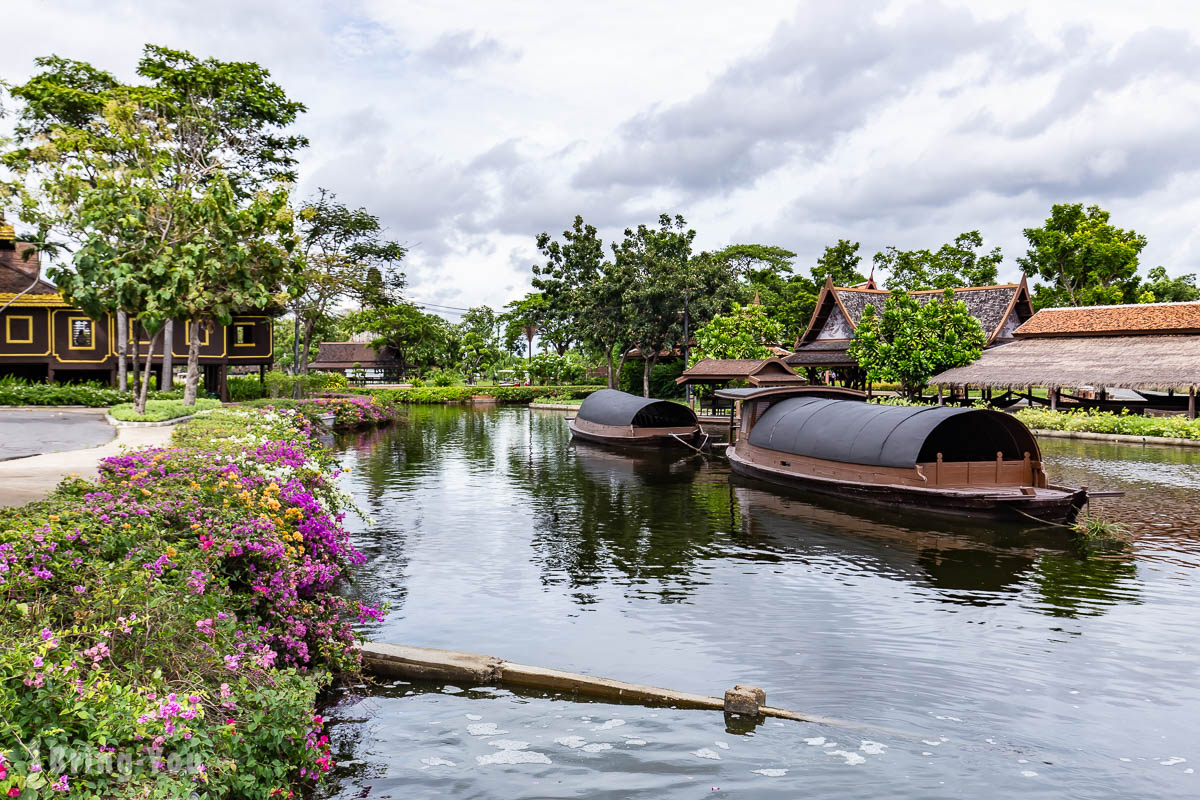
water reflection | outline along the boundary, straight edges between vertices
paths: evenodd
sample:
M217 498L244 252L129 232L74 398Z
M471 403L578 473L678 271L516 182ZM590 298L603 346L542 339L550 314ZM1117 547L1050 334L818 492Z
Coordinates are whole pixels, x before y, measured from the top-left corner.
M830 732L765 726L728 753L713 742L731 734L681 712L621 709L627 735L651 743L635 747L579 721L590 712L560 699L392 688L341 709L343 757L353 761L338 796L384 791L465 796L693 796L695 776L749 796L795 796L794 783L769 783L754 770L786 769L836 796L1005 797L1038 789L1064 797L1084 786L1093 797L1179 796L1181 772L1152 772L1174 755L1199 760L1200 723L1184 710L1200 702L1198 682L1185 680L1200 662L1200 644L1180 635L1200 594L1194 577L1200 545L1196 540L1200 454L1097 449L1090 443L1044 440L1052 480L1130 492L1103 505L1103 513L1135 529L1132 547L1083 559L1066 532L907 514L734 480L721 461L674 453L627 454L570 440L561 416L518 409L412 408L405 425L344 440L345 485L378 523L355 533L370 562L355 590L394 609L373 634L388 640L493 653L511 659L712 694L738 681L762 684L780 705L921 732L930 744L889 741L884 756L870 756L856 741L833 748L857 756L832 758L807 742ZM550 765L496 764L485 758L499 746L469 732L467 714L480 715L551 759ZM586 754L554 741L580 736L613 749ZM423 763L424 758L455 762L454 768ZM707 748L721 759L695 756Z

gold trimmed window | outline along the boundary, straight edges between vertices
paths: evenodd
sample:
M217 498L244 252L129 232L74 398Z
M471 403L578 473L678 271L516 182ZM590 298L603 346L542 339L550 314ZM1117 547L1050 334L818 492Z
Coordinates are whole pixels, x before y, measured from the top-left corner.
M195 321L188 321L186 324L185 344L190 345L197 326L199 323ZM208 346L211 327L205 324L201 329L199 338L201 346Z
M241 347L253 347L255 343L254 335L256 326L252 323L236 323L234 326L234 345Z
M5 339L7 344L33 344L33 315L10 315L6 317L5 332Z
M78 350L87 350L94 349L95 343L95 327L92 319L85 317L70 317L68 323L70 336L69 349Z

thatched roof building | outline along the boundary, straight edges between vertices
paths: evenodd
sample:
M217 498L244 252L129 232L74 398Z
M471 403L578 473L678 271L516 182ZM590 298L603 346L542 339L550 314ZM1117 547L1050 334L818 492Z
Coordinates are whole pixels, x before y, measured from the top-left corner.
M935 375L930 384L955 387L974 385L1015 389L1034 385L1056 390L1068 387L1122 388L1138 391L1183 390L1194 396L1200 377L1200 302L1043 309L1016 331L1016 341L987 350L974 363Z
M792 367L856 367L856 363L847 353L855 329L866 307L870 305L881 315L890 292L877 288L873 280L855 287L836 287L828 277L807 328L796 340L794 353L785 359ZM953 289L955 298L964 302L970 314L978 320L987 336L985 348L1012 339L1016 329L1034 314L1026 281L1023 275L1021 280L1014 284ZM943 290L910 291L913 298L922 305L942 297Z
M399 357L389 349L383 348L378 352L368 344L359 342L320 342L317 359L309 364L309 368L316 370L339 371L355 368L370 369L399 370L402 366Z

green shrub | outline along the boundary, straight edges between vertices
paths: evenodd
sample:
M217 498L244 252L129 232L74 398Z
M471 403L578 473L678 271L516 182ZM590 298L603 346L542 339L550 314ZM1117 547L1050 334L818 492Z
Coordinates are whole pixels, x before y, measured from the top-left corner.
M305 389L311 393L317 393L325 391L337 391L347 388L348 382L344 374L335 372L319 371L314 371L307 374L304 381Z
M1053 411L1045 408L1025 408L1016 412L1014 416L1031 428L1043 430L1073 431L1140 436L1149 436L1200 440L1200 420L1190 420L1181 415L1160 417L1147 417L1126 412L1120 413L1092 410Z
M454 377L449 372L439 371L432 376L431 383L436 387L448 387L454 385Z
M146 406L146 413L142 416L133 412L133 403L125 403L114 406L109 410L109 414L114 418L120 421L155 422L170 420L193 415L198 412L220 407L222 403L218 400L203 398L197 398L195 406L185 406L182 400L148 400Z
M674 380L681 375L685 368L682 359L671 359L656 364L650 375L650 393L652 397L667 399L682 397L685 393L685 388L676 384ZM643 379L644 363L640 359L627 362L621 373L619 388L623 391L640 396L643 392Z
M122 393L106 384L93 381L77 383L35 383L12 377L0 378L0 405L31 405L40 406L79 405L93 407L109 407L132 399L132 393Z
M409 381L410 386L414 388L422 388L426 386L425 382L419 378L414 378Z
M267 396L267 387L258 376L230 376L227 381L231 401L240 402L257 399Z
M548 386L526 387L500 386L475 387L469 386L421 387L371 390L371 394L392 405L453 403L469 401L473 396L482 395L494 397L499 403L526 404L541 398L581 399L603 387L593 386Z

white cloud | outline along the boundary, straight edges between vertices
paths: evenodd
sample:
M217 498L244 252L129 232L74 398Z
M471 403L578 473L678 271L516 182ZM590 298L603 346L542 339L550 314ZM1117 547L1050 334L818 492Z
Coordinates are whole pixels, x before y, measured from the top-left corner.
M1054 202L1096 202L1151 239L1142 261L1180 272L1197 271L1200 238L1192 233L1200 204L1191 190L1200 165L1192 134L1200 120L1200 13L1167 0L980 3L963 0L842 3L773 0L739 5L711 0L481 3L464 0L301 0L119 1L47 0L10 9L9 22L36 35L9 38L0 54L0 76L15 82L31 74L33 57L50 53L83 59L130 79L143 42L186 48L200 55L259 61L309 110L298 127L313 140L302 161L302 195L322 186L381 215L392 235L413 247L408 268L413 297L449 305L502 304L525 291L537 232L563 230L578 212L610 238L662 211L685 214L705 248L750 239L797 250L802 269L838 237L861 240L866 257L883 246L933 247L970 228L1004 247L1010 276L1023 246L1021 228L1040 223Z

